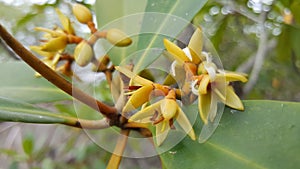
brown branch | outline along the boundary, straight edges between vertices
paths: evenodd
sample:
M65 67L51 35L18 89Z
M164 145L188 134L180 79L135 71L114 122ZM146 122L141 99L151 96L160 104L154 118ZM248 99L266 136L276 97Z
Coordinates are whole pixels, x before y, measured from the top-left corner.
M119 117L115 108L107 105L101 102L90 96L74 86L50 68L36 57L29 51L18 41L0 24L0 35L9 47L10 46L13 51L17 54L30 66L36 71L53 84L65 92L83 103L96 110L100 112L107 117L114 123L118 121ZM116 124L111 124L114 125Z

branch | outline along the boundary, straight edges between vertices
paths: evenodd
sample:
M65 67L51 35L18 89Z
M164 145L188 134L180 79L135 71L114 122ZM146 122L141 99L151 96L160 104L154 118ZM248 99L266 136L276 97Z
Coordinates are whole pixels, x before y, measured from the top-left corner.
M266 12L262 12L260 15L260 20L259 24L261 28L261 31L260 36L258 49L256 54L254 63L253 68L251 72L249 80L243 89L243 93L246 95L252 90L258 80L259 74L263 65L264 61L267 51L267 43L268 37L266 29L264 25L264 23L266 19Z
M13 51L17 54L30 66L36 71L53 84L65 92L83 103L96 110L100 112L111 120L115 123L117 122L119 117L118 118L117 110L113 107L107 105L103 103L88 95L79 89L75 87L61 76L54 71L36 57L29 51L18 41L10 34L8 33L4 27L0 24L0 35L9 47L10 46Z
M238 72L249 73L254 64L256 56L256 54L251 55L245 62L244 62L235 70ZM273 40L268 41L266 45L266 47L267 53L272 50L273 50L275 46L276 48L277 43L275 39L271 39Z
M110 127L109 120L106 118L104 118L100 120L89 120L73 118L69 118L67 122L63 123L63 124L74 127L85 129L103 129L108 128Z
M121 134L118 139L116 145L116 146L112 155L108 163L107 168L108 169L118 169L121 161L122 160L122 156L124 152L128 138L129 132L129 130L121 130Z

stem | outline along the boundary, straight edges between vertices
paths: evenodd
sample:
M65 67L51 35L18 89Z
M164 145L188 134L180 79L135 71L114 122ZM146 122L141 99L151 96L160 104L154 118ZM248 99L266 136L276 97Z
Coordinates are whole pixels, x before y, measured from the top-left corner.
M110 125L108 119L105 118L100 120L89 120L73 118L69 118L67 122L62 124L64 124L70 126L76 127L84 129L102 129L110 127Z
M71 96L77 99L83 103L96 110L100 112L111 120L115 122L116 122L119 117L118 118L117 110L113 107L107 105L103 103L88 95L79 89L75 87L70 83L50 68L36 57L29 51L18 41L10 34L8 33L4 27L0 24L0 35L2 38L12 50L16 53L30 66L36 71L53 84Z
M249 80L243 89L243 93L246 95L252 90L258 80L259 74L263 65L267 52L267 46L268 36L267 31L264 25L266 18L267 13L266 12L262 12L260 15L260 23L259 23L262 30L261 31L260 36L258 49L256 54L253 66Z
M122 159L122 155L124 152L127 141L128 140L129 130L121 130L121 134L118 139L116 145L116 146L112 155L107 166L107 169L118 169L121 161Z

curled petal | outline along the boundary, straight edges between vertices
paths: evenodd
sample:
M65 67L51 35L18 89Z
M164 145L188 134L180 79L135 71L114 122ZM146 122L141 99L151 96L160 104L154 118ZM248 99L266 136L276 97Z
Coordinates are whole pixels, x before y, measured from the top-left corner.
M167 136L170 129L170 125L169 127L168 121L163 121L162 123L158 123L156 126L156 141L158 146L159 146L163 143Z
M172 54L172 55L179 64L183 64L184 62L189 61L189 59L181 49L181 48L178 47L178 46L166 39L164 39L164 45L168 52Z
M181 109L182 108L178 108L178 113L176 119L176 120L183 130L189 135L192 140L195 140L196 138L194 131L191 124L190 123L190 122L184 113Z
M170 73L174 76L176 76L176 69L175 69L177 64L178 64L176 60L172 62L171 67Z
M210 111L211 103L211 93L209 92L206 94L199 94L198 101L198 107L200 115L201 118L204 123L207 124L208 122L208 116Z
M244 110L244 107L239 97L236 95L232 86L227 86L226 89L226 100L225 104L230 107L238 110Z
M155 103L149 106L148 106L141 110L136 113L127 120L130 122L139 122L137 121L149 122L149 123L151 122L150 117L152 117L155 112L155 111L159 110L161 102L162 101L159 101ZM148 120L150 121L147 121Z
M147 85L153 84L153 82L144 78L143 78L132 72L128 69L123 67L117 66L115 66L115 69L122 73L133 80L131 81L135 81L134 82L144 86Z
M199 89L199 94L207 94L207 88L210 81L210 77L207 75L203 76L203 78L200 82L199 87L198 91Z
M148 85L144 86L135 91L135 92L129 99L123 109L123 112L129 112L141 106L149 100L149 97L150 93L154 90L153 85Z
M206 52L202 51L201 55L202 53L202 56L204 56L207 62L209 63L213 62L212 61L211 55L210 57L209 54Z
M195 88L196 83L197 85L198 79L194 80L191 84L191 90L193 94L198 95L199 95L199 93L198 89Z
M217 68L215 64L214 63L206 62L208 63L204 64L204 67L209 75L210 79L210 81L214 81L216 78L216 72Z

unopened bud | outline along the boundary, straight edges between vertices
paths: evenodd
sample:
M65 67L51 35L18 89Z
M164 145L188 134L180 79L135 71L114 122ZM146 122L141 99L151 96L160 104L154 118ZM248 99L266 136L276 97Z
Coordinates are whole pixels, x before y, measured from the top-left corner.
M92 15L89 9L83 5L79 4L75 4L72 9L73 11L73 13L77 19L80 23L87 24L88 22L92 22Z
M84 40L80 42L76 47L74 53L74 58L76 62L79 66L85 66L90 63L94 55L92 47L85 41Z
M111 29L107 31L107 34L106 39L112 44L116 46L117 46L121 47L130 45L132 42L132 41L125 33L118 29Z

